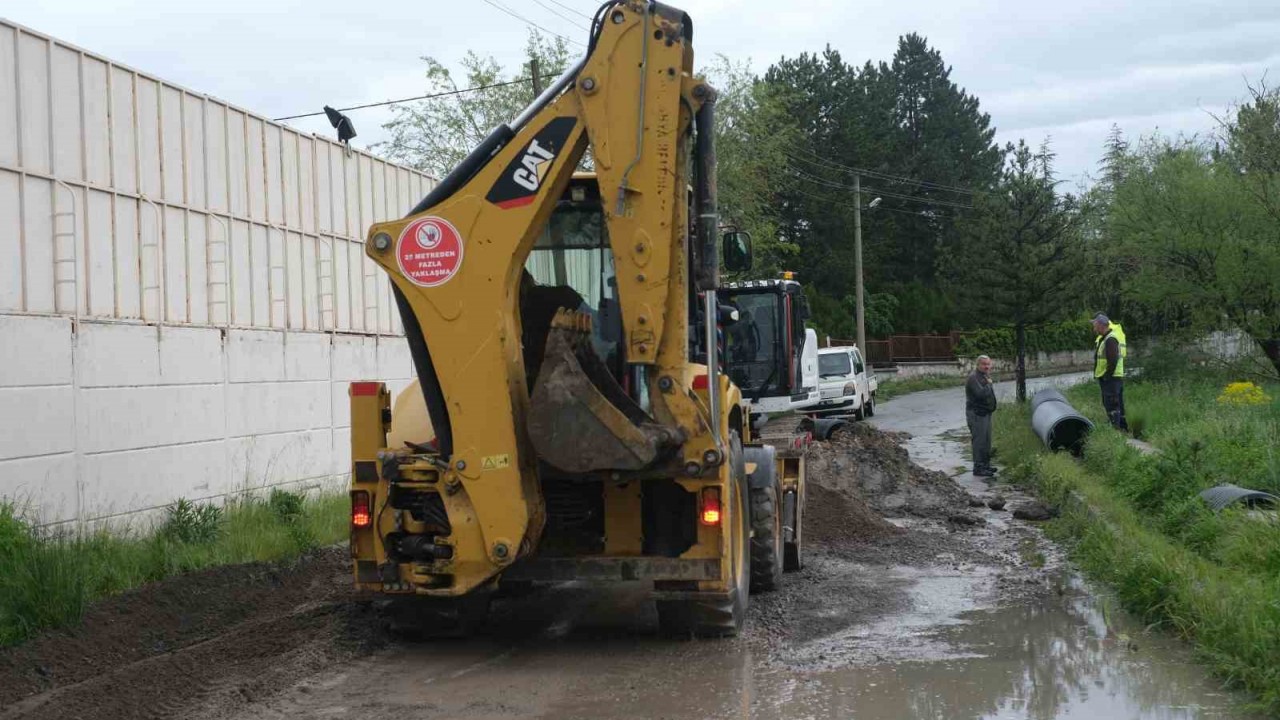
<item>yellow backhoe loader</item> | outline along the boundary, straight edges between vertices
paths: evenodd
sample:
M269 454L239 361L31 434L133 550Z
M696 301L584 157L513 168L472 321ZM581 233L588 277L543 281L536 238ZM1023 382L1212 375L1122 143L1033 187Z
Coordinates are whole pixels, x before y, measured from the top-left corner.
M390 275L418 380L393 400L382 382L356 382L350 388L352 441L351 548L355 583L386 597L413 597L441 631L482 618L492 592L506 585L565 581L650 582L663 629L678 634L729 635L742 629L750 589L776 586L784 563L798 567L803 466L753 439L741 393L721 369L717 336L723 319L716 297L721 263L737 272L751 267L750 237L718 231L713 133L715 91L693 72L692 23L685 13L653 1L619 0L598 8L585 55L510 124L499 127L402 219L369 229L365 252ZM595 172L574 175L589 148Z

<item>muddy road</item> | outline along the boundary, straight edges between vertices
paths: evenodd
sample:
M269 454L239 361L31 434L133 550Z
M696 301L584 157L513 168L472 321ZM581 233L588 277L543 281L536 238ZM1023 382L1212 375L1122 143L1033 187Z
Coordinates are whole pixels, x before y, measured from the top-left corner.
M807 565L777 592L753 596L747 633L730 641L682 641L658 637L656 615L642 587L561 585L495 603L493 618L481 635L463 640L412 643L384 635L372 604L351 592L342 550L328 549L291 565L226 568L161 583L98 604L79 628L48 634L20 648L0 652L0 718L204 718L226 720L285 718L419 719L466 718L1244 718L1177 643L1143 632L1073 575L1035 527L983 504L999 493L1011 507L1026 498L964 474L962 389L908 395L881 406L874 422L884 433L862 424L815 449L806 530Z

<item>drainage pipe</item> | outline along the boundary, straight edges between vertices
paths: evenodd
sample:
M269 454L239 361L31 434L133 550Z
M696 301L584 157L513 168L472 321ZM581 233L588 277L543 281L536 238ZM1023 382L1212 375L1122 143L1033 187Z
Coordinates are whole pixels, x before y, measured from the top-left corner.
M1083 448L1084 440L1094 427L1092 422L1076 411L1056 389L1046 388L1036 393L1030 401L1032 429L1050 451L1067 450L1078 456Z

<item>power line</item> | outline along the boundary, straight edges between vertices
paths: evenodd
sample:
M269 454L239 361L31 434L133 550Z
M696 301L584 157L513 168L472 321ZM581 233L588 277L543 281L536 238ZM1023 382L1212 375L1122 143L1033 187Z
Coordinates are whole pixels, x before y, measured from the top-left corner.
M565 15L541 0L533 0L537 4L558 17L584 30L590 30L586 26L582 25L581 22Z
M812 159L792 157L798 160L822 167L854 173L891 181L915 184L919 186L962 194L972 195L977 194L988 194L984 191L938 183L868 169L845 165L823 158L819 157L806 149L801 150Z
M972 209L972 206L945 200L940 200L897 193L867 186L862 186L861 191L913 202L936 205L961 209ZM845 184L820 178L807 173L801 169L790 165L789 169L803 179L828 188L847 191L853 191L853 187Z
M494 0L484 0L485 3L518 20L530 26L566 41L584 47L586 46L582 43L548 29L527 19L515 12L499 4Z
M933 204L960 209L973 209L973 206L964 204L896 193L864 185L861 190L866 193L870 193L886 197L927 204Z
M419 100L432 99L472 92L480 91L523 83L529 83L533 79L526 77L517 79L478 86L407 98L377 102L337 109L343 112ZM278 122L289 120L318 116L326 114L322 111L312 113L300 114L276 118L272 120Z
M787 153L792 159L831 169L836 169L886 180L913 184L928 188L968 195L991 194L986 191L939 183L852 166L840 164L834 161L819 157L806 149L800 148L810 158L797 157Z
M592 20L593 18L568 5L557 0L550 0L552 3L578 15L587 20Z
M931 204L962 209L972 209L972 206L945 200L940 200L892 192L868 186L862 186L860 191L904 200L927 204ZM849 191L853 191L855 187L810 175L799 168L790 167L790 169L803 179L828 188Z
M941 217L956 217L956 214L937 211L931 213L927 211L913 211L879 205L875 208L868 208L867 214L885 211L928 218ZM805 191L792 186L786 192L794 192L799 195L830 204L839 204L847 201L843 198L833 198Z

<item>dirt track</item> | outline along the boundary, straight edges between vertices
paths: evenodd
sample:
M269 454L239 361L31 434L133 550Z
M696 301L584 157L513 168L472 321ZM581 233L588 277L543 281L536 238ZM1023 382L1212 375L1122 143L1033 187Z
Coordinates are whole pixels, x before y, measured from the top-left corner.
M991 494L968 478L968 491L945 474L912 464L900 444L919 442L862 426L816 449L811 464L805 571L788 576L781 591L753 596L747 633L735 640L694 642L662 639L643 587L584 588L570 583L495 604L492 620L480 635L466 640L412 643L386 638L370 602L352 593L343 550L327 550L285 567L249 566L218 569L153 585L97 605L79 629L49 634L15 650L0 651L0 718L271 718L334 717L370 720L414 718L849 717L1101 717L1118 708L1125 717L1215 717L1224 699L1183 712L1188 688L1199 703L1206 683L1180 654L1173 669L1135 654L1121 624L1097 626L1096 602L1068 575L1036 529L973 503L971 491ZM1142 638L1143 648L1172 652L1159 639ZM954 467L957 458L942 454L933 467ZM892 425L892 402L880 414Z

